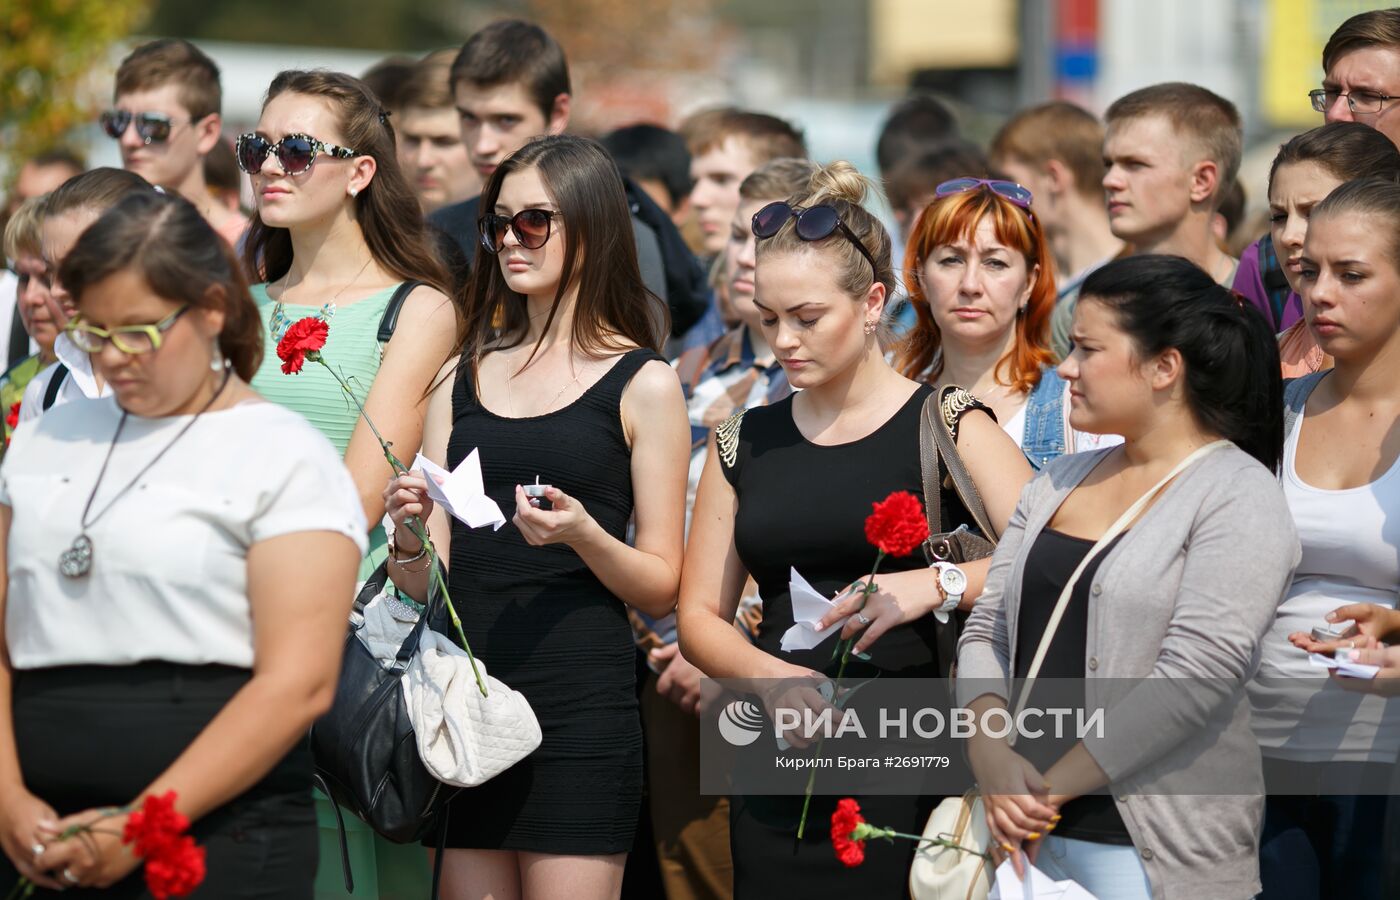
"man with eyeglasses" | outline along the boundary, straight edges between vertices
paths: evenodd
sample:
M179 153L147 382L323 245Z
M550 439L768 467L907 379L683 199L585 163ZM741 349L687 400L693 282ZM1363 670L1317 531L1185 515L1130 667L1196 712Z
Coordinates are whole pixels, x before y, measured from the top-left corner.
M208 189L203 161L220 140L222 128L220 71L209 57L186 40L160 39L139 46L123 60L115 76L114 105L99 116L104 131L119 144L123 166L153 184L178 193L193 203L218 234L236 247L249 225L247 217L219 202Z
M1324 114L1326 123L1354 121L1375 128L1400 146L1400 114L1395 111L1400 104L1400 7L1363 12L1347 19L1331 36L1323 50L1322 63L1325 74L1321 88L1309 92L1313 108Z

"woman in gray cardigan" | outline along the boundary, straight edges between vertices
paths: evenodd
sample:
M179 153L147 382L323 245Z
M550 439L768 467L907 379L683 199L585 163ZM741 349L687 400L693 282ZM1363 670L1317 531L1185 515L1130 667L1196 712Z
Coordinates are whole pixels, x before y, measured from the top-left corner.
M1276 346L1264 320L1195 266L1178 257L1138 256L1108 264L1085 281L1074 320L1074 350L1059 371L1071 384L1071 423L1077 430L1124 435L1124 446L1055 460L1026 489L996 552L984 591L959 642L958 701L979 715L1014 701L1008 679L1026 677L1038 655L1040 677L1085 679L1085 704L1106 710L1103 731L1078 742L1042 773L1004 740L982 735L969 741L969 756L983 794L993 840L1021 867L1020 850L1052 878L1073 878L1100 898L1246 898L1260 890L1257 851L1263 804L1260 762L1242 689L1257 665L1259 647L1299 558L1298 541L1274 472L1281 456L1281 391ZM1091 555L1090 548L1153 486L1161 487L1121 534ZM1060 617L1051 615L1073 570L1087 559ZM1044 650L1040 646L1053 618L1060 620Z

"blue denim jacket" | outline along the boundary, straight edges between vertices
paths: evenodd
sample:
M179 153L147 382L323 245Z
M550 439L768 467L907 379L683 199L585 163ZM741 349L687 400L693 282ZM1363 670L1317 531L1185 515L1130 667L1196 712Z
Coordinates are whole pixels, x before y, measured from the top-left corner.
M1047 366L1042 369L1040 380L1027 399L1021 448L1034 469L1038 471L1048 462L1066 452L1066 430L1063 406L1066 381L1057 374L1054 366Z

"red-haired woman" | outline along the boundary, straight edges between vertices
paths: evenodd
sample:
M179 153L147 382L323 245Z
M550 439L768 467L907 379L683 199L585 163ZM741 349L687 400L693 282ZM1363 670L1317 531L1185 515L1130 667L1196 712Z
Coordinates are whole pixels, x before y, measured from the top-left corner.
M998 421L1037 469L1059 455L1117 443L1114 438L1075 432L1067 422L1069 385L1055 373L1049 341L1049 324L1055 298L1053 267L1041 227L1031 211L1032 192L1013 182L966 177L941 183L912 231L906 250L904 276L917 319L897 353L896 364L902 374L940 386L961 385L994 411Z

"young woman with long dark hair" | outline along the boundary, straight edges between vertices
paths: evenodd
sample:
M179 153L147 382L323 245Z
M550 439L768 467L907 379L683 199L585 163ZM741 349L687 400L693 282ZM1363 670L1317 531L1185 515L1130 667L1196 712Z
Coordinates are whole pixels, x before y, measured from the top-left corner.
M1024 491L959 643L958 700L978 715L1011 706L1009 680L1028 677L1088 679L1087 694L1109 709L1113 727L1074 744L1043 771L1001 739L979 734L968 747L993 839L1006 852L1029 850L1036 865L1055 878L1073 878L1096 896L1127 899L1165 896L1166 889L1221 898L1251 898L1260 890L1258 852L1263 797L1189 795L1190 773L1234 772L1238 793L1262 795L1262 780L1243 691L1298 556L1297 538L1275 476L1282 454L1282 392L1273 333L1263 319L1195 265L1179 257L1145 255L1109 263L1086 278L1073 319L1073 352L1058 368L1071 387L1070 425L1082 431L1123 435L1122 446L1055 459ZM1128 693L1140 679L1168 677L1222 688L1176 706L1152 692ZM1126 783L1164 772L1187 773L1175 788L1135 793ZM1095 555L1092 550L1141 497L1147 505ZM1075 569L1087 560L1063 608L1058 603ZM1201 825L1209 822L1210 840L1201 840ZM1093 793L1112 782L1113 794Z
M642 285L622 182L610 157L593 141L565 135L535 139L505 160L489 179L481 198L480 243L467 295L465 339L428 403L423 455L452 469L478 449L485 490L511 521L498 530L470 530L432 505L418 473L393 480L384 495L395 525L414 515L426 516L439 551L449 560L449 589L473 649L499 678L527 697L541 725L544 741L531 756L485 785L464 791L453 800L447 828L443 889L453 897L597 900L619 896L625 855L632 845L642 794L642 736L636 696L635 656L626 606L657 617L672 609L680 576L689 431L679 379L657 352L668 330L665 304ZM427 596L427 574L416 538L399 529L389 571L398 587L418 600ZM538 500L524 492L537 481L550 486Z
M256 208L244 251L245 265L262 281L251 289L263 320L267 345L252 386L269 399L302 413L340 449L361 493L367 519L373 525L363 578L384 558L382 487L392 473L375 437L331 373L312 365L293 375L282 374L275 347L289 326L303 317L320 317L330 326L323 357L346 378L367 413L400 458L410 462L419 445L427 393L433 377L450 353L459 326L456 311L446 295L447 277L429 247L420 210L398 164L393 131L387 113L363 82L342 73L292 70L280 73L270 85L256 131L240 136L237 147L239 166L251 176ZM423 282L404 299L389 341L381 344L378 333L396 289L409 280Z

